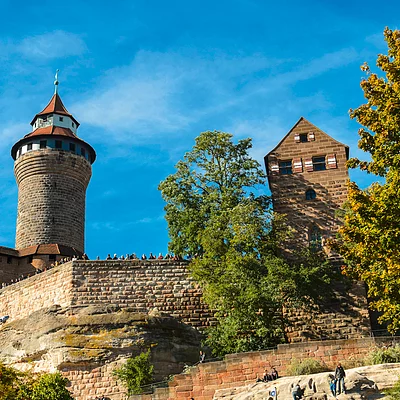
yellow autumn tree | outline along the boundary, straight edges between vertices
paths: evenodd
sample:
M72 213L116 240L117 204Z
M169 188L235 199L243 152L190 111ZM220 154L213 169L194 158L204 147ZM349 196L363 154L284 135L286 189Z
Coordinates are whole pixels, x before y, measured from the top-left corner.
M350 110L350 116L361 124L359 148L369 153L371 158L368 162L353 158L349 160L348 167L359 168L383 178L381 183L374 183L367 190L362 190L353 182L349 183L348 200L344 206L343 225L339 232L338 238L334 245L346 261L345 274L366 282L369 296L371 300L370 306L381 313L380 322L388 323L388 330L393 333L400 328L400 31L386 28L383 35L388 46L388 54L380 54L377 59L377 67L383 72L382 76L372 72L368 64L363 64L362 69L367 74L360 84L367 102L354 110Z

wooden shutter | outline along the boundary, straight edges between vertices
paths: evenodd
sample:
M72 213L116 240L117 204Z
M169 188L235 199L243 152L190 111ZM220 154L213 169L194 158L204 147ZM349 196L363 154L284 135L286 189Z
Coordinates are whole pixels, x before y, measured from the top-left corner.
M312 158L306 158L304 161L306 171L311 172L313 171L313 163Z
M295 173L299 173L303 172L302 159L300 158L294 158L292 164L293 168L293 172Z
M271 174L275 175L279 173L279 166L278 162L274 161L276 162L271 162L269 163L269 167Z
M327 165L329 169L333 169L337 168L337 164L336 155L334 154L328 154L326 158L327 160Z
M315 141L315 133L313 132L309 132L308 135L308 141Z
M299 134L295 134L294 137L295 142L298 143L300 142L300 135Z

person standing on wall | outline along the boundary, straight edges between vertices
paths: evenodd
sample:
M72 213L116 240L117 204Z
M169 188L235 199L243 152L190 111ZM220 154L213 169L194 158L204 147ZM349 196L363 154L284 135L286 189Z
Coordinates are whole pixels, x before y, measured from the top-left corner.
M344 379L346 375L344 369L341 365L341 363L338 363L336 369L335 369L336 389L336 395L340 394L341 393L345 394L346 392L345 386Z

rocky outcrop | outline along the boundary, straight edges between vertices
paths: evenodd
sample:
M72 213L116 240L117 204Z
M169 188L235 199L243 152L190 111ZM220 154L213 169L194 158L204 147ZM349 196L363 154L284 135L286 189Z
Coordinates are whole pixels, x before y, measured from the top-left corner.
M114 368L132 355L136 355L144 349L151 347L156 380L172 374L181 372L186 363L197 360L201 335L193 328L154 310L149 314L140 313L110 305L75 308L65 308L55 306L35 312L25 318L9 322L0 328L0 357L2 361L23 370L30 369L36 372L62 370L71 381L71 386L78 399L90 398L90 390L85 393L85 386L95 385L93 394L115 394L109 398L118 399L123 397L123 389L119 387L112 374ZM87 378L83 390L79 381Z
M305 390L303 400L323 400L334 399L329 388L329 384L328 380L329 372L310 375L285 377L272 382L265 383L261 382L234 388L217 390L214 396L214 400L249 400L268 399L275 400L274 392L278 393L276 399L283 400L292 400L292 388L297 382ZM338 400L385 399L383 391L392 387L399 378L400 372L400 364L381 364L377 365L355 368L347 371L345 380L346 388L346 394L341 394L336 397Z

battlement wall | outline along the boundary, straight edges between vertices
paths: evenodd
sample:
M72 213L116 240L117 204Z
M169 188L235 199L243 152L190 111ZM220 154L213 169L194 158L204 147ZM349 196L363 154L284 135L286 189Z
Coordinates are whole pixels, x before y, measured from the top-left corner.
M75 261L67 263L12 285L0 290L0 315L10 315L10 321L23 318L35 311L55 305L59 305L63 307L83 307L93 305L114 305L123 309L127 308L135 312L147 313L151 311L156 311L170 315L194 327L200 327L212 324L213 318L211 313L201 299L202 293L200 287L190 278L184 261L152 260L143 261L137 260L119 261Z

